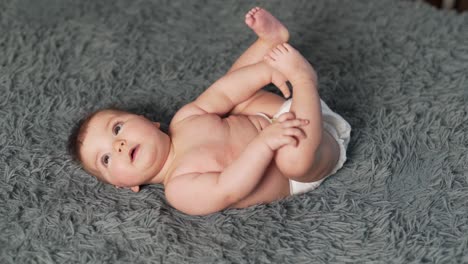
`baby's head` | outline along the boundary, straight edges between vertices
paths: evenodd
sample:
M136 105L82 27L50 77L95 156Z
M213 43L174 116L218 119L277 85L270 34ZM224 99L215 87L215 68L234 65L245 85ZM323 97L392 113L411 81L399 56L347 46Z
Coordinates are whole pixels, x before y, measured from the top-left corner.
M169 136L160 130L160 124L149 120L142 116L115 109L104 109L93 113L79 122L70 136L69 143L69 149L73 157L82 164L85 170L103 182L115 185L117 187L128 187L135 191L139 191L139 185L159 182L161 177L159 173L164 165L170 149L171 142Z

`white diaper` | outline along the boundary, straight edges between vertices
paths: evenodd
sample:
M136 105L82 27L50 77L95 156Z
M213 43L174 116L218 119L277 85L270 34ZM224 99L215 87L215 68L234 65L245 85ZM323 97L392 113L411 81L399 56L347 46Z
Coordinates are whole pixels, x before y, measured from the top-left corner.
M340 149L340 156L338 161L335 167L330 174L318 181L305 183L289 180L290 184L290 191L291 195L297 194L316 189L327 177L333 174L342 167L347 158L346 153L347 147L350 139L351 125L339 115L331 110L326 103L321 100L322 117L324 128L327 132L331 134L338 144ZM292 99L289 99L282 105L277 113L273 116L273 120L277 118L282 114L289 111L292 103ZM261 113L258 114L269 118Z

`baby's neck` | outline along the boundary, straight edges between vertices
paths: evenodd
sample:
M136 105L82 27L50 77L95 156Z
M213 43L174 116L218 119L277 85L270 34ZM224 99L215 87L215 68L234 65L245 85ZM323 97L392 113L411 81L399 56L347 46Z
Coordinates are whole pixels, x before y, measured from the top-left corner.
M168 153L161 169L152 179L148 184L161 184L165 185L167 181L169 173L176 155L175 154L174 147L171 140L170 139L169 145L170 143L170 147Z

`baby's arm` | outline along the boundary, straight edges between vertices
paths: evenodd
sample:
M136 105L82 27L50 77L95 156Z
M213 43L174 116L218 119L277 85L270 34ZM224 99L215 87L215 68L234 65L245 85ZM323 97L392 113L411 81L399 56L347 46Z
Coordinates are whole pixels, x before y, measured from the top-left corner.
M237 105L248 99L265 86L273 82L281 90L285 97L289 97L290 92L286 84L286 78L280 73L264 62L260 62L255 64L249 65L228 73L218 80L196 99L194 103L205 110L210 113L216 113L221 115L227 113Z
M260 62L255 64L249 65L228 73L219 79L213 84L194 101L180 109L174 117L174 122L180 121L189 116L195 114L212 113L222 115L230 112L234 107L248 99L265 86L271 83L273 83L281 90L285 97L290 97L290 92L286 84L286 78L280 72L275 70L265 62Z
M299 139L303 139L306 136L300 127L307 125L308 121L305 120L280 118L277 123L271 125L265 129L253 140L249 144L235 161L228 166L221 172L193 173L173 176L171 180L166 184L165 189L167 199L172 206L179 210L188 214L197 215L204 215L222 210L230 206L243 199L253 191L261 179L272 160L276 150L287 144L296 145Z

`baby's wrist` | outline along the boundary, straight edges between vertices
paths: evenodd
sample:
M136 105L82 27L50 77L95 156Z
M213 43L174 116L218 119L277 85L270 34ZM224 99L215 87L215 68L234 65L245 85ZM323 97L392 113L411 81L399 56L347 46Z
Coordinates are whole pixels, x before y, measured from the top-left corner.
M275 149L270 146L265 138L266 137L260 136L257 139L258 143L258 146L257 146L259 154L271 155L272 157L273 153L274 155Z

